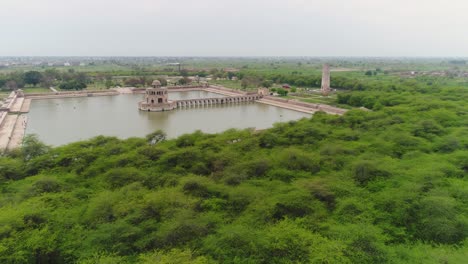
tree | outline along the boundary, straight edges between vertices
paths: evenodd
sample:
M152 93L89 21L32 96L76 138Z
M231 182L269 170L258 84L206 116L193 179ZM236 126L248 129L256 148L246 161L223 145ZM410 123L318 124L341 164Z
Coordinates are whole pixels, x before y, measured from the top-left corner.
M273 82L270 80L266 80L262 82L262 86L266 88L270 88L272 86Z
M261 79L256 76L245 76L243 79L242 77L241 86L244 90L245 89L249 86L257 86L261 85Z
M15 82L17 81L9 80L11 81L7 81L5 85L8 88L6 89L12 90L16 90L18 87L17 83Z
M180 72L181 76L186 77L189 75L188 70L184 69L183 68Z
M41 80L41 84L45 87L51 87L53 85L54 81L55 80L51 77L49 76L43 76L43 78Z
M148 142L152 145L156 144L165 140L166 139L166 135L162 130L158 130L152 133L147 135L146 138Z
M161 86L167 86L168 84L167 80L164 78L157 78L158 82L159 80L161 84Z
M288 92L288 91L282 88L278 88L277 91L277 93L281 96L287 96Z
M42 74L40 72L36 71L29 71L24 74L24 82L27 84L31 84L34 86L35 86L40 82L42 78Z
M230 80L232 80L233 77L237 75L236 74L232 72L227 72L227 78Z
M80 72L75 75L75 80L76 80L81 83L89 83L89 78L87 74L83 72Z
M87 86L86 84L75 80L71 80L73 81L70 81L60 84L60 89L67 90L81 90L86 88Z
M140 79L135 78L131 78L126 80L125 79L124 83L126 86L135 87L140 86L142 84Z
M242 89L245 89L243 90L247 89L248 85L249 85L248 80L244 78L243 80L242 78L241 85Z
M114 85L112 81L113 80L106 80L105 84L106 88L109 88L113 86Z
M185 77L181 79L178 81L179 86L180 85L185 85L190 83L192 81L187 77Z
M29 160L40 155L42 155L46 153L50 150L50 147L41 142L38 138L37 135L31 134L25 136L23 140L22 151L23 156L24 160Z

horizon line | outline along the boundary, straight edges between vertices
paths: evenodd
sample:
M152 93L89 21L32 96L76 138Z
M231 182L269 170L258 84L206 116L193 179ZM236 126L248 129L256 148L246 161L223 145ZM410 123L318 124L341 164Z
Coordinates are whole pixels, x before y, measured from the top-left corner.
M25 57L32 58L57 57L80 58L86 57L91 58L97 58L95 57L104 58L399 58L397 59L406 58L419 58L417 59L425 58L438 59L449 58L453 58L468 59L468 56L448 56L450 55L442 56L385 56L387 55L375 56L345 55L327 55L323 56L311 55L0 55L0 58L21 58Z

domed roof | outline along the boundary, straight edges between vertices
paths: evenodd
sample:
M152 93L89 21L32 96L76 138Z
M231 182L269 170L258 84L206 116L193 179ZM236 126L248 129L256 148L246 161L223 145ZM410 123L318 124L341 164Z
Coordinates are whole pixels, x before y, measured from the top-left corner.
M154 80L152 83L153 86L161 86L161 82L158 80Z

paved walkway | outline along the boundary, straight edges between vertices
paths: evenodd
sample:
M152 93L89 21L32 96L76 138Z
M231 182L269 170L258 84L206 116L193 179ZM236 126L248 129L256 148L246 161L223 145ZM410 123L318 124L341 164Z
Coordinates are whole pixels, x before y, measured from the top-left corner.
M224 90L213 88L204 88L203 90L207 91L208 92L216 93L228 96L240 96L244 94L240 93L237 93Z
M15 101L10 109L10 112L16 113L20 112L21 109L24 101L24 98L20 97L17 97Z
M20 112L23 113L28 113L30 109L31 99L25 99L21 108Z
M7 147L11 138L14 129L18 118L18 115L7 115L5 119L3 124L0 127L0 152L3 152Z
M120 93L121 94L132 94L133 92L133 90L129 87L124 87L120 88L112 88L112 90L114 90Z
M11 138L8 144L6 149L9 150L15 149L21 145L25 134L25 131L27 123L27 116L25 115L19 115L16 121L16 123L12 132Z
M316 112L318 110L300 106L284 103L279 102L266 99L261 99L256 101L258 102L275 106L279 107L293 110L306 113L312 114Z

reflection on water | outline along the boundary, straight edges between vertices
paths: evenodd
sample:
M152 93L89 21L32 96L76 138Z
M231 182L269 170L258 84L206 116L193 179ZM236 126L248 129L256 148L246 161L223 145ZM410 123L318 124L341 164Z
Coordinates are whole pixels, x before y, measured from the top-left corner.
M181 135L199 130L210 133L220 132L230 128L254 128L261 129L271 127L273 123L299 119L310 115L290 110L253 102L223 105L218 105L183 108L165 112L146 112L137 110L137 103L143 99L143 95L127 95L34 100L31 105L28 121L27 134L33 133L38 134L40 139L47 144L59 145L90 138L99 135L116 136L120 138L136 137L142 137L156 130L160 129L166 132L170 139ZM180 99L222 97L220 95L203 91L191 91L189 92L170 92L170 99Z

